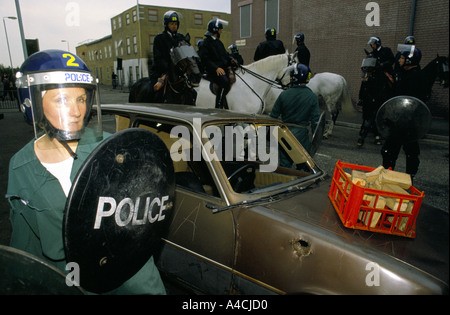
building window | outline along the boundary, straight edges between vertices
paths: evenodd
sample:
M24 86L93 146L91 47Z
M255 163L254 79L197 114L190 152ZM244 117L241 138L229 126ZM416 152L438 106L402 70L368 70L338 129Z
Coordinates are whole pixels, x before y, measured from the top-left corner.
M121 28L122 26L122 20L120 15L118 18L118 27Z
M149 35L149 37L150 51L153 55L153 48L154 40L156 36L157 35Z
M130 23L130 15L128 12L126 15L126 24L129 25Z
M137 20L137 11L135 10L132 11L133 18L133 22L136 22Z
M203 14L199 13L195 13L194 16L194 24L197 25L202 25L203 23Z
M112 23L113 30L116 30L116 20L114 19L113 18Z
M138 53L137 40L137 36L135 35L134 34L133 39L134 53L136 54Z
M279 0L266 0L265 3L265 29L270 28L276 28L278 34L279 30Z
M129 37L128 36L126 40L127 44L127 53L128 55L131 54L131 42Z
M158 11L154 9L148 9L148 17L149 15L148 20L151 22L158 22Z
M240 7L240 37L243 38L247 38L251 37L251 16L252 6L250 3L249 5L245 5Z

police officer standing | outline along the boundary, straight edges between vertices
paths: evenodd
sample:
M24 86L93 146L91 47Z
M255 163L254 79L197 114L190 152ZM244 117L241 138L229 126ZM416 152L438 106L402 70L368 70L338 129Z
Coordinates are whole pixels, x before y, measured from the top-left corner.
M402 51L399 60L399 69L395 75L395 79L394 88L396 96L404 95L405 96L412 96L424 101L425 97L423 91L423 82L420 69L421 51L412 45L409 50ZM406 173L410 174L412 179L416 175L420 162L419 157L420 149L418 140L406 139L394 132L386 140L381 150L383 161L383 167L394 169L401 148L403 147L406 157Z
M205 38L199 46L199 55L202 61L202 64L211 80L218 85L218 90L216 94L215 108L223 108L228 109L226 97L230 89L230 84L229 75L231 71L232 59L220 39L220 36L223 30L224 26L228 24L228 22L218 19L214 19L208 22L207 31L205 34Z
M154 61L150 76L151 82L155 92L159 91L163 85L169 71L172 65L170 54L170 50L178 45L178 43L184 39L184 36L178 32L180 24L180 14L175 11L167 11L163 16L164 31L156 36L154 40L153 52L154 56ZM163 102L163 93L158 93L155 99L159 102Z
M309 67L310 65L310 52L304 42L305 36L303 33L297 33L294 37L295 42L297 43L297 47L295 51L297 54L298 62L303 64Z
M276 39L276 28L267 28L265 32L266 41L260 43L257 47L254 56L254 62L270 56L280 54L284 54L285 50L284 45L282 41Z

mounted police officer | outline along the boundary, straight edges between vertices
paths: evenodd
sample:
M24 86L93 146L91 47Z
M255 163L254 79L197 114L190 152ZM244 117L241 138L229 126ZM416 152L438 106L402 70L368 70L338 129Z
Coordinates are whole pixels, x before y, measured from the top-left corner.
M394 61L394 56L392 50L388 47L384 47L381 43L381 39L378 37L370 37L369 42L368 40L368 45L370 45L372 49L372 53L373 57L377 59L379 63L381 68L385 73L390 74L392 73L392 68Z
M152 86L154 86L154 92L159 91L164 84L172 65L170 54L170 50L178 45L178 43L184 39L184 36L178 32L180 24L180 19L181 15L175 11L167 11L164 15L163 19L164 31L156 36L154 40L153 50L154 60L150 76ZM160 102L164 101L162 93L158 93L161 94L155 97Z
M281 117L283 122L290 124L289 128L306 150L310 153L311 145L308 127L315 130L320 118L320 111L318 99L316 95L307 85L311 77L311 71L306 65L300 64L296 64L291 72L291 79L292 87L282 92L277 99L270 114L271 117L276 118ZM282 156L280 159L280 166L290 167L291 162L287 158Z
M284 54L285 50L284 45L282 41L276 39L276 28L266 28L265 35L266 41L260 43L257 47L254 56L254 62L270 56L280 54Z
M414 36L410 35L408 35L405 39L403 44L398 44L397 48L397 52L395 56L394 68L394 72L399 70L400 66L399 65L399 59L401 55L401 52L409 48L410 50L411 46L416 45L416 41Z
M399 69L395 74L395 80L394 87L395 95L400 96L412 96L424 101L425 97L423 90L423 82L421 74L420 62L422 55L419 49L412 45L410 49L403 50L399 59ZM381 151L383 161L383 165L386 169L390 167L394 169L401 148L403 147L406 157L406 173L410 174L412 178L416 175L420 162L419 158L420 150L418 139L407 139L403 136L399 136L397 132L394 132L387 137Z
M297 56L298 60L298 62L305 65L309 67L310 65L310 52L304 42L306 36L302 33L297 33L294 37L294 39L297 45L295 52L298 52Z
M215 108L228 108L226 97L230 89L230 81L229 77L232 73L231 64L232 66L232 59L220 39L220 36L223 30L224 26L228 25L228 22L220 19L214 19L208 22L207 31L205 34L205 38L199 46L199 55L202 61L202 64L208 76L218 87L216 94Z

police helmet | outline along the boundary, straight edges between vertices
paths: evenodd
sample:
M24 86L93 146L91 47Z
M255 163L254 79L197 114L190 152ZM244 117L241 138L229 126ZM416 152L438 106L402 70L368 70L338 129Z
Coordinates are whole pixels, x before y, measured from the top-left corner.
M302 33L297 33L294 37L294 38L297 43L298 44L303 43L305 38L305 35Z
M368 40L368 45L371 45L375 43L377 48L381 46L381 39L378 37L370 37L369 42Z
M266 39L276 39L276 29L274 28L267 28L265 31L265 35Z
M298 63L297 65L296 63L290 73L292 80L293 83L296 84L308 83L310 79L312 74L308 66L304 65L305 64Z
M411 35L410 35L406 37L405 40L404 44L413 45L415 45L415 37Z
M176 22L179 29L181 14L175 11L171 10L172 11L167 11L164 15L163 20L163 24L166 30L168 27L168 23L171 22Z
M16 76L16 85L18 89L21 106L26 118L37 127L43 130L51 139L55 138L61 141L75 140L80 139L82 133L89 120L97 86L92 74L84 62L77 56L67 51L57 50L44 50L34 54L25 60Z
M223 28L228 25L228 22L220 19L213 19L208 22L207 31L206 35L210 35L210 36L218 33L220 29L224 29Z
M420 50L413 45L410 49L403 50L401 53L401 55L405 57L405 65L410 66L419 65L422 55Z

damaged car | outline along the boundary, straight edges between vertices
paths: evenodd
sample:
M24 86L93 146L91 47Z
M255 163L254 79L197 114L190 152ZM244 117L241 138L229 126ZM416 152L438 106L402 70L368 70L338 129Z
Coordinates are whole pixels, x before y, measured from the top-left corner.
M143 128L156 134L165 144L172 158L176 183L173 213L168 231L156 256L156 262L161 274L195 293L218 294L448 294L448 214L423 204L418 218L415 239L347 228L342 223L328 196L331 183L331 174L326 174L281 121L266 116L250 115L223 110L206 109L180 105L133 104L119 105L101 105L103 116L113 117L114 127L108 131L117 132L130 128Z

